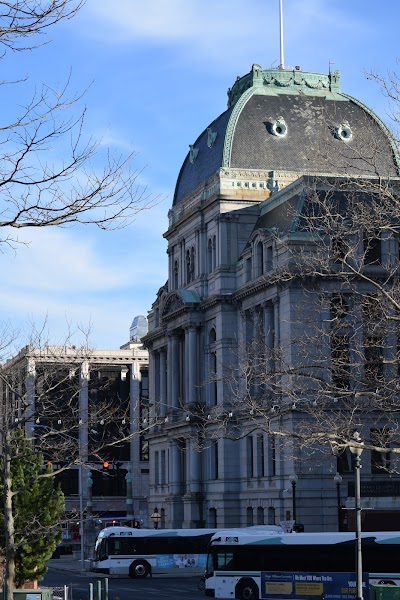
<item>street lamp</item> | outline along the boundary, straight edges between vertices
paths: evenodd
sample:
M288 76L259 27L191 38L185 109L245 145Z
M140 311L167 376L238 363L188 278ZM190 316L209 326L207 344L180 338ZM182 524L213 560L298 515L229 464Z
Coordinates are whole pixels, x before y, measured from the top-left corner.
M341 531L341 505L340 490L340 486L342 482L342 477L339 473L337 471L334 477L334 481L336 485L337 493L337 509L338 527L338 531Z
M295 524L296 522L296 485L298 481L298 477L294 472L289 478L292 488L292 504L293 520Z
M159 509L155 508L153 513L151 514L151 518L154 524L154 528L157 529L160 521L161 520L161 516L159 512L158 514L158 510Z
M355 522L356 544L356 573L357 591L356 600L363 600L362 579L362 559L361 536L361 488L360 479L361 459L361 455L363 451L363 442L359 432L355 431L352 437L352 441L357 445L350 444L350 450L354 457L355 465L355 509L356 517Z

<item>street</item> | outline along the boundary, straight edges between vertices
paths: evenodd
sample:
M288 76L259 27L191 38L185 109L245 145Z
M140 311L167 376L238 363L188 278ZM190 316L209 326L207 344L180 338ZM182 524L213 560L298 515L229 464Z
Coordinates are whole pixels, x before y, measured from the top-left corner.
M198 577L185 577L155 576L151 578L142 579L119 578L109 578L109 600L140 600L163 599L167 600L179 598L179 600L199 600L204 598L204 592L199 591L197 585ZM71 600L87 600L89 583L93 583L94 591L94 596L97 600L96 592L98 579L94 573L92 577L77 573L61 571L50 568L41 585L51 587L61 587L66 584L72 588Z

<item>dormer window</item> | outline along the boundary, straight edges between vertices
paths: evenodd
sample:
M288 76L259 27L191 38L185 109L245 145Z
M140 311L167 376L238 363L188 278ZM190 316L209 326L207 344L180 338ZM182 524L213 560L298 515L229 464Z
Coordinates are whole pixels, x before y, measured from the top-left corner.
M190 150L189 155L189 159L192 164L193 164L196 159L199 152L199 149L194 147L194 145L189 145Z
M210 149L214 144L215 140L217 136L217 132L213 132L212 128L207 128L207 145Z

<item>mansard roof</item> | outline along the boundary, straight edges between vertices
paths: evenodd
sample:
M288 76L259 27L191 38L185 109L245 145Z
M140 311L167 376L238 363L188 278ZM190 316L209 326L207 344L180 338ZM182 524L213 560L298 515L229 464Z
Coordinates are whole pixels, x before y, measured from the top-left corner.
M304 72L298 69L273 69L265 70L254 64L250 73L238 79L228 93L228 109L223 113L204 130L191 147L178 176L173 204L181 202L188 193L214 175L220 168L255 169L303 174L319 174L394 177L400 173L400 163L397 146L387 127L375 114L362 103L340 91L339 74L336 70L328 75Z
M310 214L316 229L318 224L318 217L320 216L322 225L326 223L325 206L336 206L337 213L346 216L349 199L368 204L373 196L377 198L382 197L384 203L385 191L394 197L398 197L400 193L400 178L396 177L385 183L378 178L362 179L342 177L331 178L320 176L303 176L260 204L260 214L254 227L252 237L260 229L278 233L290 233L304 231L308 226ZM314 200L317 195L320 202L316 204Z

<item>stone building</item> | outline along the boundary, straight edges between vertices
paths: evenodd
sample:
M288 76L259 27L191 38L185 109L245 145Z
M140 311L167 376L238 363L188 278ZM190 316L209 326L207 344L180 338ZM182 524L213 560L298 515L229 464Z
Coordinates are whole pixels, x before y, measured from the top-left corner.
M237 80L228 92L228 108L194 140L179 172L165 237L168 242L168 280L160 290L149 314L149 331L144 340L150 360L150 396L156 424L150 433L150 506L159 509L164 527L223 527L278 523L295 518L309 530L328 530L346 527L346 513L340 506L354 506L353 475L338 466L334 455L314 467L312 457L303 459L279 446L273 437L242 413L239 425L242 435L231 437L226 427L218 429L216 415L231 415L233 397L227 371L237 368L241 349L256 339L257 323L263 335L263 344L272 352L280 347L287 364L295 365L295 341L306 328L307 315L313 311L304 290L292 281L282 280L272 275L304 239L299 224L304 199L311 178L317 192L325 189L327 178L340 189L349 178L366 180L379 174L392 179L400 174L396 145L384 123L361 102L341 92L338 71L325 75L293 69L264 69L254 64L250 72ZM398 481L391 490L382 491L385 475L374 475L370 460L366 458L362 476L369 481L370 496L363 499L365 507L391 511L400 492ZM282 416L288 427L296 428L296 404ZM196 415L211 422L200 442ZM293 313L304 305L304 319L294 323ZM360 161L368 147L374 159ZM283 401L272 394L272 407ZM379 480L382 487L372 485Z

